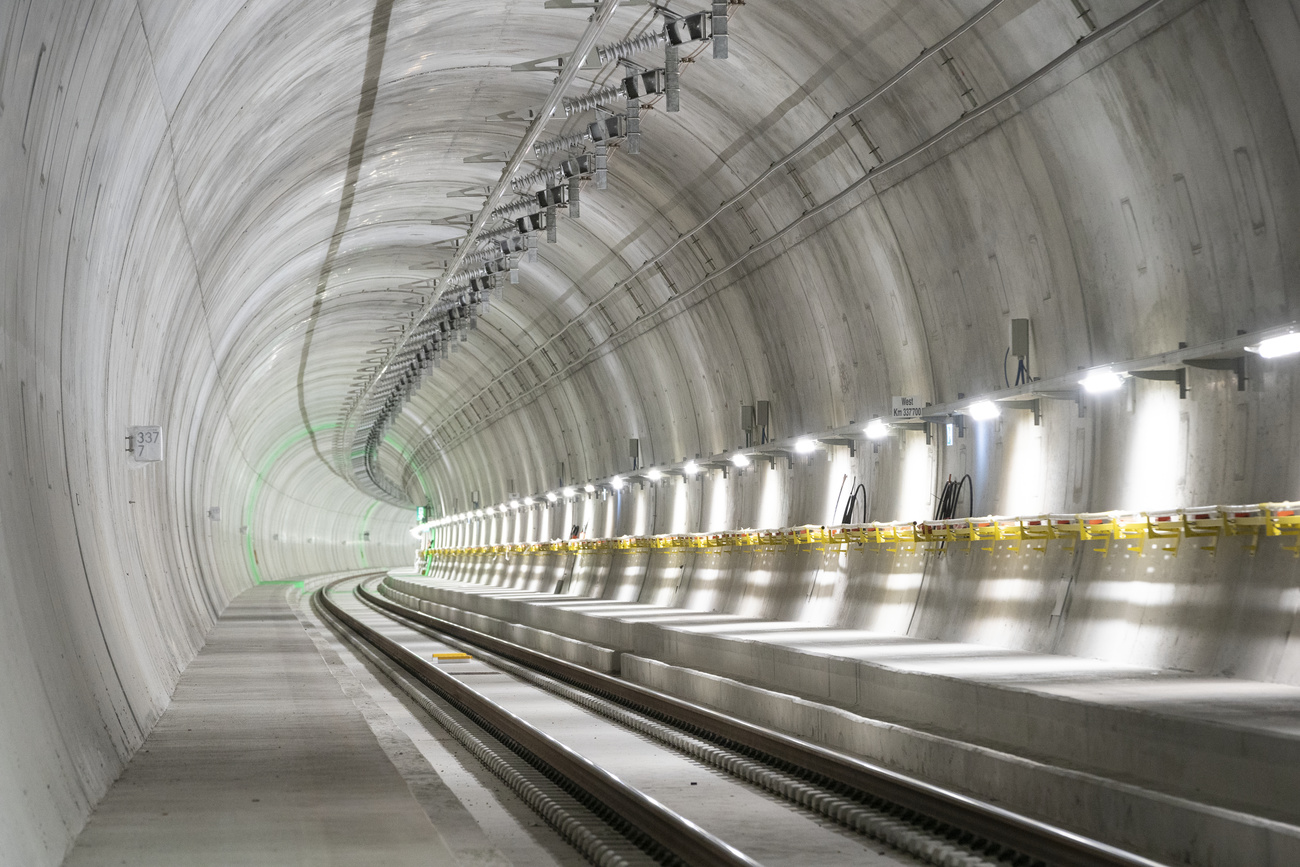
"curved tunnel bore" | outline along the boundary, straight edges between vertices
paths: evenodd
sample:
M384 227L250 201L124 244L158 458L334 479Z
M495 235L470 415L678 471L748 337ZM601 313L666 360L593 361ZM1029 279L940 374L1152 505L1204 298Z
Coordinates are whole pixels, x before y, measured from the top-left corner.
M358 464L359 418L389 394L388 363L436 292L461 285L446 269L553 86L593 12L574 3L295 2L8 0L0 5L0 220L0 457L0 653L0 836L16 863L60 863L91 812L168 707L178 680L231 600L255 585L413 562L417 506L438 520L433 545L461 546L638 536L838 524L853 490L866 521L927 520L947 478L973 478L960 514L1034 516L1300 499L1300 406L1295 358L1266 358L1232 343L1285 332L1300 305L1299 6L1280 0L1041 0L727 4L727 57L698 41L680 45L680 112L653 92L641 98L639 148L620 135L608 152L608 182L579 178L580 210L557 208L554 244L537 230L468 322L408 386ZM1207 553L1007 554L831 569L777 553L733 576L714 564L649 569L647 583L608 592L692 609L1298 687L1297 560L1274 538L1257 546ZM1048 397L984 423L960 415L874 442L859 431L902 397L951 408L1015 385L1012 320L1027 320L1027 376L1053 382L1174 351L1209 349L1135 371L1113 395ZM663 30L653 7L623 3L598 37L602 45ZM628 109L620 95L598 113L555 114L537 130L548 141ZM589 58L563 97L621 83L626 68ZM127 450L133 435L159 427L161 459ZM568 152L524 161L521 173L557 169ZM658 46L630 59L651 70L668 57ZM742 428L743 408L763 406L768 423ZM378 500L360 465L391 485ZM750 468L724 467L738 449L753 455ZM662 481L628 477L657 467ZM792 454L757 455L773 442Z

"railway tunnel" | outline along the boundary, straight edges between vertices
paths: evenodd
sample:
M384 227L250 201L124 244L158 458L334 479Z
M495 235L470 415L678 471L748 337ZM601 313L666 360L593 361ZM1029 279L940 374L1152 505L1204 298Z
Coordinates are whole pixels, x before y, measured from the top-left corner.
M875 864L1300 864L1300 517L1300 143L1300 6L1293 0L874 0L860 3L446 0L8 0L0 5L0 371L0 686L0 863Z

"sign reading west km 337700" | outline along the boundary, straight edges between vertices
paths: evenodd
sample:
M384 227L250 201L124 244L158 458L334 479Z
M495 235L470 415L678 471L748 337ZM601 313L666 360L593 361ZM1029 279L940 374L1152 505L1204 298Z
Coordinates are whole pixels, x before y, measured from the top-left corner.
M892 396L892 417L896 419L917 418L921 417L924 406L924 401L921 397L911 396Z

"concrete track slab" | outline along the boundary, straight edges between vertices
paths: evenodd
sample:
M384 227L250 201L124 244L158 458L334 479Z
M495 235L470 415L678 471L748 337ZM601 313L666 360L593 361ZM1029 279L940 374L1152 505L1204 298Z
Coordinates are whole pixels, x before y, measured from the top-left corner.
M726 841L761 863L770 865L799 864L808 867L837 867L848 863L865 867L905 867L922 863L908 855L835 823L612 721L476 659L444 663L444 672L465 682L468 687L615 775L619 779ZM334 601L355 618L422 657L456 649L391 620L352 597L340 594Z
M181 676L170 705L128 767L95 810L65 863L69 865L314 865L381 863L388 865L453 865L457 860L382 749L360 712L342 691L284 597L284 587L260 585L243 593L231 603L212 631L204 648Z
M1205 677L1082 658L1015 651L986 646L725 615L698 622L698 612L634 602L607 605L593 600L426 578L412 579L393 575L390 584L423 600L560 633L624 651L624 665L636 656L837 707L878 720L1163 792L1172 795L1293 825L1300 823L1300 789L1291 770L1300 760L1300 688L1283 684Z

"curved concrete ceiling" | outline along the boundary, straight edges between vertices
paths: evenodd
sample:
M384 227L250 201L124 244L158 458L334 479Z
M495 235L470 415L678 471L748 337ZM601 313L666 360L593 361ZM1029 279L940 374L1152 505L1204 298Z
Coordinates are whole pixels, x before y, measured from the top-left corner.
M640 155L613 149L607 190L584 181L580 219L566 219L443 365L429 373L387 430L374 464L402 499L446 513L625 471L630 436L651 464L725 452L739 444L739 405L771 399L774 436L823 431L887 412L892 394L943 402L1001 387L1010 318L1032 320L1032 373L1048 376L1283 324L1297 317L1300 90L1298 7L1264 0L1008 0L857 112L840 115L984 8L976 1L733 4L727 60L704 51L682 66L680 113L646 109ZM555 57L572 53L592 9L530 0L471 3L394 0L138 0L12 0L0 6L0 133L3 137L3 373L0 621L12 700L0 708L0 839L14 840L26 863L53 862L166 704L171 685L228 599L252 582L410 560L412 510L376 501L347 465L349 409L423 305L452 250L552 88ZM929 451L915 443L782 475L774 501L752 476L735 480L733 495L684 527L827 521L843 476L870 480L871 518L920 517L940 477L973 472L978 512L1021 512L1286 499L1300 490L1294 377L1285 368L1267 368L1247 405L1226 376L1205 375L1188 403L1154 390L1151 414L1053 408L1040 428L1010 420L996 447ZM164 461L137 465L123 449L131 425L162 425ZM662 26L648 6L625 4L599 40L614 42ZM582 68L568 97L618 80L617 66ZM680 519L637 511L611 529L662 532ZM719 212L719 208L833 120L817 141ZM554 116L543 138L578 131L593 118Z

